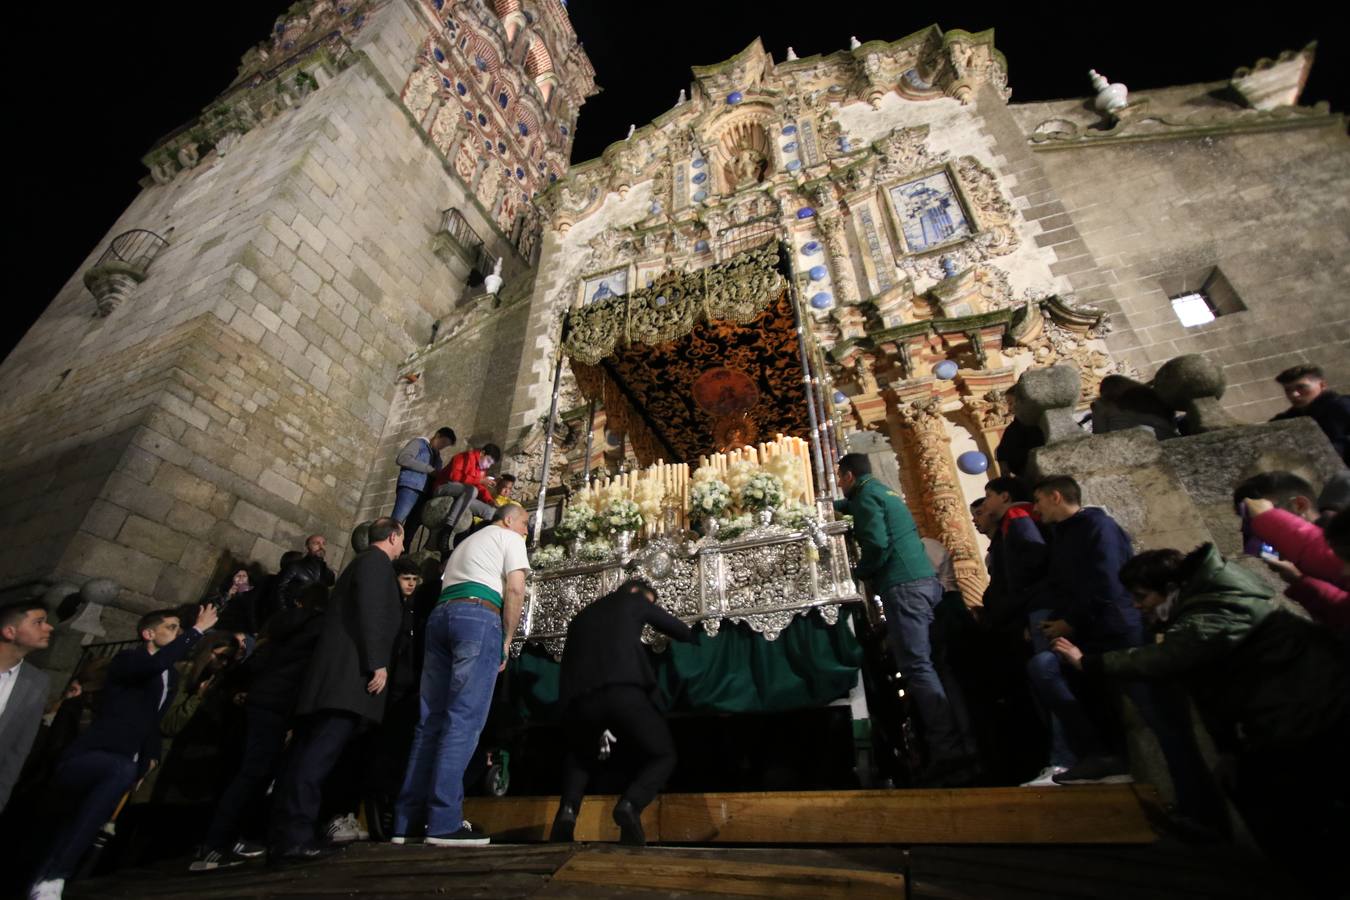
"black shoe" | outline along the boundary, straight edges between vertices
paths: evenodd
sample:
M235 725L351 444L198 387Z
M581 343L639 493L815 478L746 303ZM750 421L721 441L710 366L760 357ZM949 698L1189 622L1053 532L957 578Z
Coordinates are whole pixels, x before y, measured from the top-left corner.
M339 846L312 844L288 848L279 853L269 853L269 863L273 865L296 865L316 862L330 857L340 852L343 848Z
M1061 785L1129 783L1134 780L1124 759L1117 756L1096 755L1083 758L1066 771L1053 777L1054 782Z
M549 837L550 842L567 843L574 842L574 832L576 821L576 809L569 804L561 804L552 825Z
M450 834L435 835L428 833L425 839L425 843L430 846L446 847L463 846L486 846L492 841L488 835L474 828L470 822L463 820L461 828Z
M646 845L645 833L641 824L640 811L636 809L631 802L622 798L616 805L612 813L613 820L620 828L620 842L625 845L641 847Z

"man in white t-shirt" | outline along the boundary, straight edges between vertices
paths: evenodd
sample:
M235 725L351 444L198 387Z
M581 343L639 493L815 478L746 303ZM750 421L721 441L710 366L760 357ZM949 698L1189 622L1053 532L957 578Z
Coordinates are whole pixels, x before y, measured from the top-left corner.
M464 774L487 718L497 673L505 668L506 655L521 614L529 565L525 541L529 521L526 509L513 504L498 508L491 525L465 538L450 557L443 575L440 599L425 628L425 650L421 689L421 713L395 812L392 843L408 843L425 827L427 844L439 846L472 846L489 844L490 837L473 829L462 815Z

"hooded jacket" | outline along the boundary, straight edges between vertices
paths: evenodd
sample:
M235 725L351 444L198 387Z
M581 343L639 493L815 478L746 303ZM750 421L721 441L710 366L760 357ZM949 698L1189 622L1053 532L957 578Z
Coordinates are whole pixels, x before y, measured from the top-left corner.
M1208 543L1189 554L1182 563L1179 594L1161 642L1084 657L1084 669L1124 678L1180 680L1187 688L1217 741L1255 750L1294 746L1313 740L1350 720L1350 677L1333 639L1321 628L1278 608L1271 600L1272 591L1254 575L1226 560Z

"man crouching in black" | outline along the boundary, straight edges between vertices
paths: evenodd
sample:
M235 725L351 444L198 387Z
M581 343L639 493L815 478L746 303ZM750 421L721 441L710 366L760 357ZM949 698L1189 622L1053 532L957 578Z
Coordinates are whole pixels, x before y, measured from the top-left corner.
M653 698L657 683L640 635L645 624L676 640L691 641L694 635L689 627L656 604L656 590L643 580L633 579L586 607L569 622L561 667L559 701L564 713L568 743L560 806L551 829L550 841L572 841L576 819L589 777L599 763L601 741L607 730L620 746L634 750L644 759L612 812L624 844L639 846L646 844L640 814L660 790L677 764L671 732Z

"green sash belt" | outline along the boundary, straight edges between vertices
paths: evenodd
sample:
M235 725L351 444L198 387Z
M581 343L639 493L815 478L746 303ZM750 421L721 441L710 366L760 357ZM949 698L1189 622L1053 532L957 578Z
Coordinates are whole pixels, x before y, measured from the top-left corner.
M503 604L501 594L480 583L474 582L461 582L444 587L439 597L438 604L451 600L471 598L475 598L491 602L500 610Z

